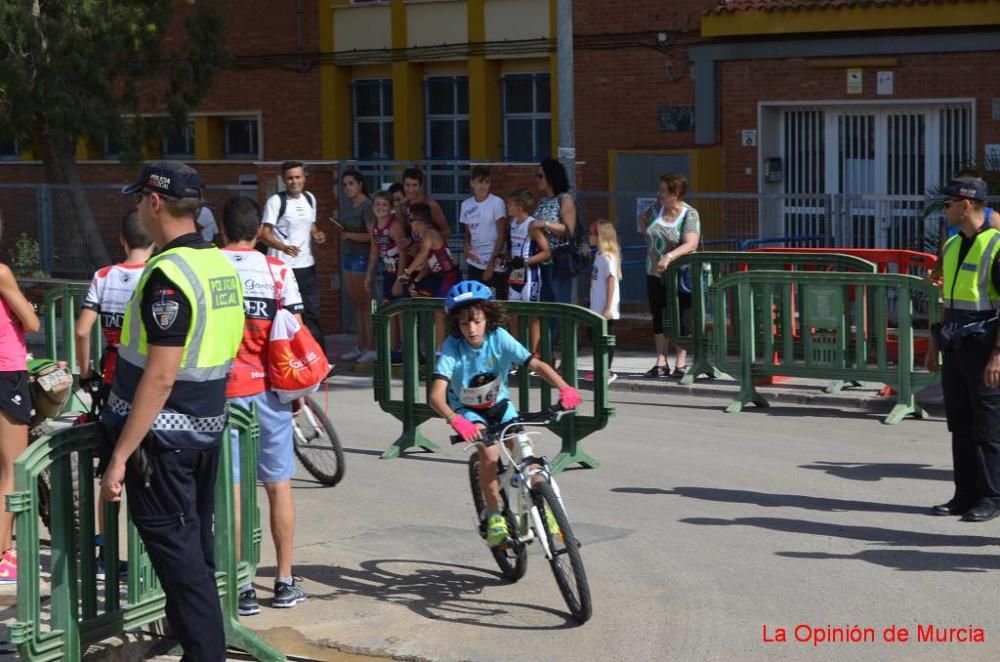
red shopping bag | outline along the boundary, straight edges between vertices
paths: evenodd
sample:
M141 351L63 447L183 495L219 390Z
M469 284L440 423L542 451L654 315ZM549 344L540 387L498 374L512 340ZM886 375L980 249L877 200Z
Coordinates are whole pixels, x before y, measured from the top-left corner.
M321 347L309 331L287 310L280 309L273 320L271 329L268 356L268 372L271 388L282 402L289 402L297 398L317 390L320 384L330 370L330 366Z

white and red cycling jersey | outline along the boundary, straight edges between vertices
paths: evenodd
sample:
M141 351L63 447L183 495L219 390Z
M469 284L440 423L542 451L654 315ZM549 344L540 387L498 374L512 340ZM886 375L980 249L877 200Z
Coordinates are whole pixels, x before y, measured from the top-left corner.
M266 256L252 248L229 248L222 249L223 254L231 261L239 276L243 287L245 316L244 336L228 376L226 398L254 396L270 387L267 378L267 359L271 326L280 306L295 314L303 312L302 300L293 271L279 259Z
M126 309L144 270L145 264L132 264L120 263L99 269L93 277L82 307L94 311L99 315L106 345L102 360L101 370L105 384L112 384L117 360L117 348L119 344Z

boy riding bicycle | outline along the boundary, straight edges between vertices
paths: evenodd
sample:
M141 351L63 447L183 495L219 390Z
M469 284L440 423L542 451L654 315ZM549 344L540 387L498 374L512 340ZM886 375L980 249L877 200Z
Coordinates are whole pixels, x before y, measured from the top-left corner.
M452 287L445 298L449 335L443 345L435 369L429 404L467 442L481 440L483 428L512 420L519 415L509 397L507 382L509 369L514 365L525 365L552 386L559 389L560 403L566 409L575 408L581 401L579 394L550 366L535 356L506 331L504 308L494 297L490 288L476 281L461 281ZM509 537L508 524L500 512L497 472L499 449L494 446L487 447L477 446L481 462L480 483L487 509L487 544L493 547L503 544Z

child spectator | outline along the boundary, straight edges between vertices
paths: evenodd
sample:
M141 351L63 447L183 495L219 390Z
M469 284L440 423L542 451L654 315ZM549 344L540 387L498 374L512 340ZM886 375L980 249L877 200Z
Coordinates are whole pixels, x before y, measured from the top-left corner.
M101 371L104 383L108 385L112 384L117 358L117 352L125 311L154 247L152 237L140 222L136 210L131 210L123 219L119 242L125 254L125 261L100 269L94 274L75 327L75 341L80 380L86 380L91 377L92 369L90 362L90 337L93 326L100 315L105 347L101 362Z
M224 254L234 266L244 287L245 328L243 338L228 377L226 395L229 401L247 408L256 403L260 432L257 478L264 484L270 508L270 528L276 552L277 565L272 606L276 608L290 608L306 599L306 593L293 581L292 570L295 511L291 482L296 467L292 434L293 404L282 402L270 388L267 378L267 364L271 325L280 306L287 309L302 323L303 306L294 272L278 258L263 255L254 249L261 230L259 208L252 199L234 196L226 202L223 212ZM240 615L252 615L260 612L255 590L249 585L239 588L238 607ZM234 483L240 482L239 467L238 438L234 433ZM255 484L251 476L249 489L254 489Z
M126 308L139 282L146 262L150 257L154 248L153 238L141 223L136 210L131 210L123 219L119 242L125 254L124 262L102 268L94 274L75 327L75 345L81 382L91 379L90 349L91 331L99 316L105 344L101 362L101 373L106 397L113 379L117 362L117 352ZM98 523L98 533L95 537L95 543L99 548L97 564L97 579L102 580L106 577L104 537L104 509L99 507L97 511Z
M513 191L507 205L509 218L510 252L508 280L508 296L510 301L525 301L536 302L540 300L541 294L542 264L548 260L551 254L548 241L544 232L538 228L532 229L532 225L535 220L527 211L534 206L534 196L526 189L521 188ZM540 335L540 321L534 318L530 324L530 342L532 352L537 352ZM516 329L516 317L512 317L512 328Z
M596 247L597 251L593 265L590 292L590 309L604 316L607 321L607 330L609 335L613 335L613 321L620 318L621 251L615 227L611 221L602 218L597 220L591 227L589 235L589 245ZM607 381L610 385L618 377L611 369L614 353L613 345L608 352L608 368ZM591 382L594 378L594 372L584 377Z
M384 304L393 299L393 290L399 270L406 267L407 254L400 248L407 243L402 221L397 218L392 209L392 196L387 192L379 192L373 199L373 211L376 220L371 229L372 237L367 273L364 284L366 292L379 300ZM383 272L382 290L377 293L373 292L375 269L378 263L382 264ZM400 320L397 316L393 321L392 332L392 346L397 347ZM392 351L393 364L399 362L402 358L398 351Z
M483 164L472 167L470 182L473 196L466 199L461 205L459 221L464 228L464 249L469 279L481 282L492 288L497 299L504 301L507 297L506 270L502 257L505 253L508 236L507 210L502 199L490 192L491 181L489 168Z

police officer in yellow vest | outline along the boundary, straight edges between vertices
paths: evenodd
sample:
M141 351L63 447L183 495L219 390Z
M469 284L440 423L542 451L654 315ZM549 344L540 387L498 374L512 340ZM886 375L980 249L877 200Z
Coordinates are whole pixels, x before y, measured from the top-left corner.
M244 318L241 283L229 260L198 233L195 221L201 203L201 180L195 170L179 162L161 161L144 167L140 181L123 189L123 193L135 196L139 217L161 249L148 261L126 313L121 336L118 367L102 419L116 442L100 488L104 499L119 502L123 486L127 488L129 513L139 532L166 595L166 615L188 661L218 662L225 659L225 638L222 613L214 578L212 523L220 443L226 420L225 391L227 374L242 337Z
M938 515L961 515L964 521L978 522L992 519L1000 513L1000 347L997 343L997 312L1000 307L1000 268L996 265L1000 250L1000 232L990 227L984 216L987 187L982 178L962 177L951 181L943 191L945 220L961 232L947 240L942 252L944 319L935 327L926 361L926 368L934 373L941 367L948 426L951 432L955 490L951 501L932 507L932 513ZM938 350L943 353L943 366L938 365Z

